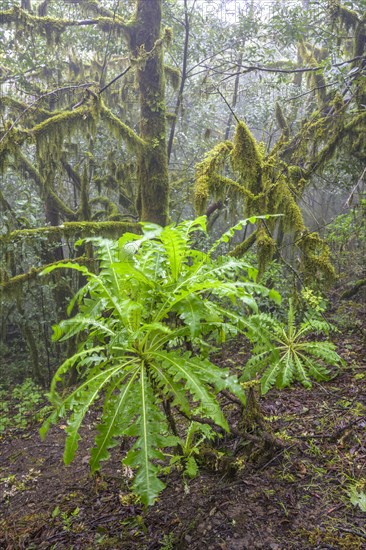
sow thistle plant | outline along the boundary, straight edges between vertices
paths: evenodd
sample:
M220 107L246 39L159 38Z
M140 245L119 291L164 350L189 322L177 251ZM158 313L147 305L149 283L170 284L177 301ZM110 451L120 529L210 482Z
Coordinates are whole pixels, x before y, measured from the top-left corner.
M327 322L318 318L305 319L300 325L296 327L295 316L295 310L291 298L289 304L287 325L264 313L256 314L251 317L251 322L254 328L251 337L254 342L252 356L246 364L241 380L248 381L259 375L262 395L266 393L275 385L281 389L291 385L296 380L308 389L312 387L311 379L318 381L330 380L331 374L327 366L339 367L344 362L335 350L335 345L329 341L315 341L308 336L323 334L328 335L330 330L334 328ZM259 329L262 337L258 339Z
M90 460L91 471L95 472L110 455L109 449L116 445L120 437L131 437L131 447L123 462L135 471L133 488L145 505L152 504L165 485L158 476L173 447L185 450L184 435L177 430L175 417L178 412L186 419L209 421L227 432L229 427L218 401L218 393L223 390L229 391L245 404L245 393L236 376L212 363L207 356L207 344L222 341L248 329L247 310L256 311L255 293L259 293L278 300L280 296L255 282L257 271L243 261L228 257L214 257L220 244L229 240L246 222L241 222L222 236L207 254L191 246L196 231L206 231L205 216L193 220L163 228L152 224L142 224L142 235L126 233L117 242L98 238L92 240L99 263L99 273L93 273L84 266L71 262L58 264L45 269L44 274L59 268L70 268L83 274L87 281L72 300L68 309L69 316L77 304L79 313L54 327L54 340L64 340L76 335L81 342L76 353L60 366L52 381L50 395L56 409L41 427L41 436L45 436L51 424L68 414L64 460L66 464L71 462L78 448L79 431L86 414L93 405L98 406L102 397L103 410ZM69 372L75 368L79 374L79 385L64 396L59 387Z

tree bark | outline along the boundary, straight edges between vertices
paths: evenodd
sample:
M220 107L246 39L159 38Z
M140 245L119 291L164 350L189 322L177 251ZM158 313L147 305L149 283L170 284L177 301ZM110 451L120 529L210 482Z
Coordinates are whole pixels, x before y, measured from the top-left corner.
M131 29L130 38L130 45L132 54L139 64L137 72L140 100L140 137L148 144L138 152L138 177L139 185L137 207L141 220L156 223L163 226L167 224L168 218L168 203L169 191L168 162L166 136L166 118L165 85L162 38L161 33L161 0L137 0L137 7L134 24Z

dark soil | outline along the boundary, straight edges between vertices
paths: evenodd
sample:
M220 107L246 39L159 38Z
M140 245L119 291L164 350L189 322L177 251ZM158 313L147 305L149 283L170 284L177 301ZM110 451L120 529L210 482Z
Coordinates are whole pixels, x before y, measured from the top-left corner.
M218 549L227 550L260 548L272 550L309 549L366 549L365 513L350 501L349 492L353 486L355 491L366 493L366 378L365 345L361 328L362 310L347 302L345 316L354 320L353 330L338 335L338 350L348 364L340 375L328 383L318 384L310 391L298 386L285 391L272 391L259 402L266 419L266 429L280 439L283 446L268 454L248 452L245 445L234 436L220 442L220 452L236 456L237 471L225 469L225 460L207 461L196 480L185 480L175 471L166 479L167 487L154 507L144 511L129 491L129 471L120 465L124 452L122 447L115 450L100 477L90 477L88 469L88 451L94 432L92 414L83 430L78 456L70 467L64 466L62 460L65 426L59 425L50 432L45 442L41 442L37 426L24 430L12 430L2 435L0 457L0 547L6 549L151 549ZM222 350L216 360L226 364L243 362L243 343L237 342ZM237 420L232 410L230 418L234 425Z

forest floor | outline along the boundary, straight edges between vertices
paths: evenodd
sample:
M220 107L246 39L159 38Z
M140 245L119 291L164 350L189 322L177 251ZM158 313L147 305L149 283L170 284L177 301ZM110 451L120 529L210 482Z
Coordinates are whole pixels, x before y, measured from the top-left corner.
M334 339L347 365L337 377L327 383L317 384L310 391L298 386L282 391L273 390L260 401L268 429L282 441L283 447L266 457L262 456L257 460L242 460L241 467L235 472L225 471L218 460L209 466L208 461L196 479L184 480L176 471L170 474L164 491L155 506L145 511L129 492L128 471L121 468L122 448L116 448L100 477L92 478L88 470L88 449L94 434L92 413L83 429L77 457L71 467L64 466L62 460L65 425L59 425L52 429L43 443L40 439L37 425L21 429L8 429L0 438L0 549L82 549L156 549L227 550L260 548L269 550L312 549L366 549L366 514L362 510L366 505L366 392L365 333L361 331L365 312L356 302L345 302L339 315L345 325ZM216 361L226 365L243 362L243 342L235 342L225 347L216 357ZM234 436L220 442L220 451L233 454L240 447Z

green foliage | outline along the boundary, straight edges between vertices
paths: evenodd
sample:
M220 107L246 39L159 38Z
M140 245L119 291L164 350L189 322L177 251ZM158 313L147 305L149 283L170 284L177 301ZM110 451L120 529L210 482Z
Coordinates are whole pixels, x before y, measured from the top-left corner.
M160 465L166 458L161 450L179 445L184 448L185 444L178 435L172 415L179 411L187 418L193 416L208 419L228 432L229 427L217 399L217 393L226 388L245 403L245 395L235 376L213 364L207 357L209 346L245 330L250 325L243 311L256 310L255 293L269 294L268 290L255 283L256 271L242 261L227 257L212 258L210 254L191 248L193 236L199 231L205 231L206 218L199 218L163 228L154 224L142 223L143 235L126 233L117 241L96 238L91 241L96 245L100 268L99 274L92 273L84 266L70 262L48 267L44 273L67 267L78 271L86 277L87 283L74 297L69 307L69 315L77 303L80 312L54 327L54 339L63 340L78 334L81 341L78 351L60 366L52 381L50 397L57 409L42 426L41 435L45 435L50 425L65 414L69 414L64 459L67 464L71 462L78 447L79 431L86 413L97 401L100 396L104 397L103 412L90 461L92 472L100 469L100 462L109 458L109 449L117 444L116 438L123 436L133 437L133 443L123 463L136 470L134 489L144 504L152 504L165 485L159 478ZM58 394L58 383L65 381L65 374L76 368L80 376L79 386L65 396Z
M362 512L366 512L366 493L362 490L366 483L357 483L357 482L350 485L348 493L349 498L352 505L356 507L359 507Z
M188 427L185 439L180 446L182 454L175 454L171 456L168 471L170 470L172 466L178 466L178 470L183 468L183 473L190 478L194 478L198 475L199 467L196 459L200 452L200 446L205 442L214 439L216 435L214 431L209 425L201 424L197 422L191 422L190 426Z
M317 317L315 318L321 317L327 308L327 302L321 294L317 293L310 288L304 287L301 291L301 297L305 303L307 307L308 313L313 317L311 318Z
M50 408L46 407L40 408L40 405L45 399L44 391L30 379L26 379L22 384L14 387L12 391L5 389L0 389L0 434L8 430L15 429L25 429L35 422L39 421Z
M59 518L62 525L63 530L68 532L72 531L73 524L78 517L80 513L80 508L76 507L73 511L69 512L65 511L61 511L59 506L56 506L51 515L52 518Z
M352 264L352 275L361 278L364 271L364 256L362 244L365 240L366 234L366 228L365 217L366 203L365 199L361 199L360 203L346 213L338 215L327 227L326 237L337 266L339 271L346 272L349 265Z
M335 345L328 341L313 341L307 338L313 334L328 334L331 327L327 322L317 319L304 320L297 328L295 321L295 310L290 299L287 325L266 314L254 315L251 319L256 326L255 336L261 330L263 338L255 343L252 351L253 355L246 364L241 380L245 381L253 379L256 375L260 375L261 390L262 394L266 394L274 384L281 389L290 385L296 380L307 388L312 388L311 378L317 381L328 380L330 376L327 366L338 366L342 364L342 360L335 350Z

